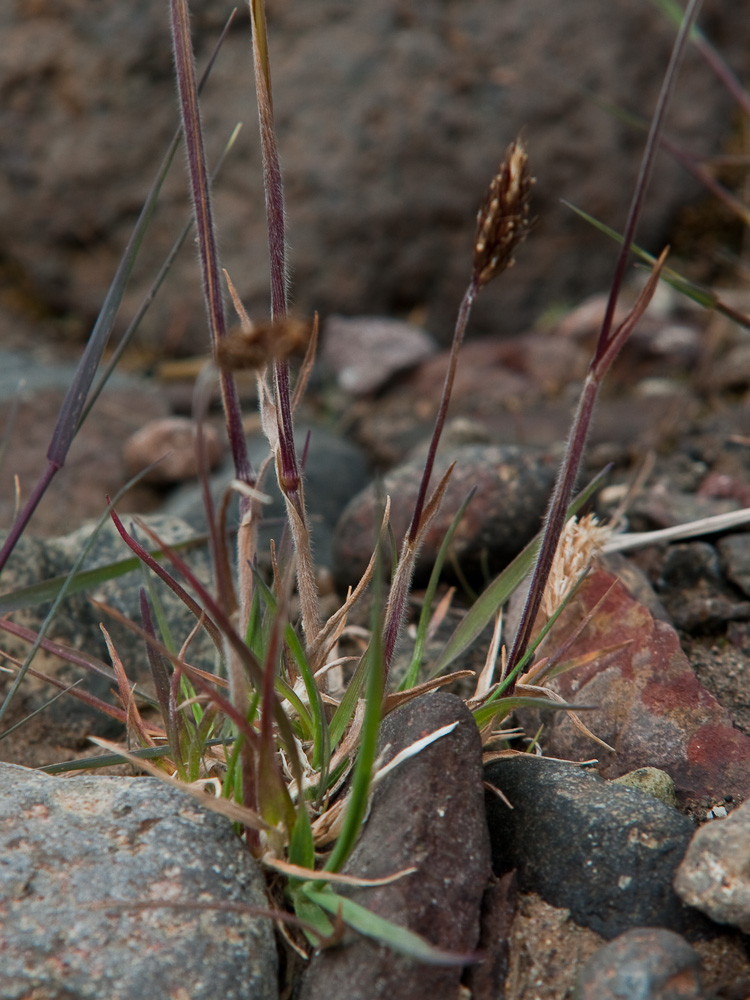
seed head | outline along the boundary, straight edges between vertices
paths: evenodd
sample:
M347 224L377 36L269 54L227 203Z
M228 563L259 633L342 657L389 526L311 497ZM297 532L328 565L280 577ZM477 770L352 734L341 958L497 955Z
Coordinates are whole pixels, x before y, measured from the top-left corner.
M273 361L288 361L293 354L304 354L309 343L313 327L309 320L293 317L287 317L282 320L270 321L256 325L250 330L232 329L219 341L215 352L216 362L221 369L229 371L259 368Z
M542 613L548 621L562 603L592 559L602 551L605 544L612 534L612 529L608 525L600 524L594 515L587 515L579 520L573 516L567 521L560 538L542 601Z
M529 214L529 196L534 180L528 174L528 160L523 140L519 137L509 146L478 213L473 259L474 277L479 289L514 263L514 253L519 244L526 238L531 225Z

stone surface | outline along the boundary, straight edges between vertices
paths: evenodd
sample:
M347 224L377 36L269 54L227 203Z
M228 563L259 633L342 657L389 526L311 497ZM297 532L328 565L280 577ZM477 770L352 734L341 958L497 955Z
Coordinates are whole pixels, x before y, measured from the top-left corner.
M276 948L270 920L255 915L180 907L180 903L246 904L267 907L262 874L233 832L230 822L198 805L195 800L150 779L90 777L59 779L0 763L0 910L4 914L0 929L0 993L5 1000L59 1000L63 997L79 1000L139 1000L146 995L235 1000L273 1000L278 996ZM106 909L102 903L155 903L147 909Z
M352 395L364 395L380 389L393 375L413 367L435 353L437 346L433 338L425 331L411 324L380 317L354 317L330 316L326 322L323 333L322 359L336 374L339 386Z
M629 1000L704 1000L700 974L700 957L680 935L661 928L636 928L622 934L595 953L582 970L573 1000L620 1000L626 996Z
M601 19L599 0L511 0L502 15L481 0L462 3L322 0L313 6L282 2L268 12L275 111L285 175L296 304L302 311L401 313L424 303L430 329L445 337L468 279L475 210L508 141L525 125L536 184L533 209L542 220L509 279L488 289L475 308L474 329L519 329L546 307L607 286L616 249L559 203L563 197L617 227L625 217L644 137L620 116L608 114L589 95L646 117L651 114L676 29L655 7L618 0ZM167 8L139 0L126 7L108 0L92 11L69 0L60 3L4 4L0 14L5 50L0 69L0 173L6 180L0 192L0 254L26 307L87 322L95 315L177 119ZM225 262L256 319L268 312L267 254L257 133L247 125L215 188L217 224ZM734 104L696 51L689 51L670 113L670 138L698 158L716 153L729 133ZM203 97L209 158L215 161L237 120L248 122L255 115L247 17L243 11L223 48ZM207 345L195 256L185 249L140 331L144 341ZM137 305L187 214L186 180L179 157L165 185L156 220L125 300L128 312ZM677 208L696 192L696 184L670 157L659 158L641 230L644 245L660 245ZM741 7L712 0L704 5L702 25L741 78L746 70L747 31ZM204 66L228 11L211 0L194 0L192 28L199 66Z
M724 819L711 821L695 833L684 859L680 865L675 878L675 888L680 897L688 904L701 910L718 923L727 923L738 927L746 934L750 934L750 803L745 803Z
M418 871L384 887L352 890L352 897L375 912L426 937L431 943L455 952L472 952L478 943L481 901L489 875L489 852L483 802L480 739L472 717L460 699L440 692L417 699L384 719L379 743L388 762L400 749L443 726L459 721L458 727L392 771L374 793L370 814L361 838L344 870L359 877L381 877L407 866L416 866ZM362 937L317 954L311 961L298 996L300 1000L324 1000L345 995L350 1000L431 1000L458 995L461 966L429 967L389 951Z
M144 481L157 484L170 483L196 477L198 471L195 441L195 423L187 418L173 416L148 423L128 438L124 445L123 454L126 465L131 475L135 475L157 462L144 476ZM203 428L204 446L209 469L215 468L225 449L220 437L213 425L207 424Z
M519 905L516 874L512 872L491 883L486 890L482 901L481 928L478 949L484 959L468 969L464 981L471 994L472 1000L495 1000L499 997L505 998L510 969L511 946L511 935Z
M488 793L487 806L494 870L497 875L516 867L521 891L535 891L553 906L567 908L575 921L609 938L635 926L660 926L680 930L686 919L685 912L670 883L694 828L687 818L648 795L603 781L595 774L571 765L528 755L494 761L485 767L485 779L504 793L514 807L511 811L494 793Z
M726 577L740 589L744 595L750 597L750 533L726 535L718 540L717 547Z
M477 490L453 537L452 550L464 573L473 574L485 559L490 571L502 569L539 530L556 471L556 463L549 453L510 446L468 445L437 455L431 482L433 489L451 463L456 463L439 511L429 528L417 564L417 576L429 573L443 539L458 509L474 486ZM367 565L379 525L375 513L383 508L378 496L390 495L392 503L390 520L398 546L408 529L421 479L425 459L417 458L396 468L385 477L382 484L373 484L352 499L344 511L335 532L334 574L342 584L357 583Z
M647 609L633 598L615 577L600 568L590 573L545 640L544 650L555 649L596 605L596 615L565 653L571 659L606 649L612 651L553 679L549 684L566 700L594 707L586 713L585 724L600 738L616 749L614 754L598 746L578 731L564 713L554 713L548 718L544 744L547 754L568 759L587 759L595 752L604 777L617 777L638 767L655 766L672 776L680 803L696 803L701 808L729 795L741 801L750 794L750 738L734 726L728 712L699 681L681 647L677 633L668 623L655 620ZM540 719L528 716L524 723L535 733Z
M719 555L715 547L704 541L696 541L670 545L663 561L661 577L658 583L658 590L675 626L679 629L693 633L699 633L724 628L729 621L750 621L750 602L738 599L738 595L726 582L721 568Z
M64 598L46 633L47 638L79 650L110 665L108 653L99 624L105 622L131 683L151 679L145 644L140 637L90 602L90 596L109 605L140 625L140 592L146 581L139 569ZM23 763L39 765L65 760L87 746L88 735L121 738L122 726L99 711L66 694L14 735L0 743L0 755L14 761L14 738L30 744L31 756L24 750ZM91 523L63 537L41 541L23 536L2 577L5 592L67 574L92 533ZM112 680L40 650L32 666L67 686L78 682L83 689L111 703ZM109 520L100 530L83 564L84 570L101 567L133 556ZM160 581L155 583L173 640L180 647L197 621L183 603ZM26 676L13 705L13 721L18 721L50 700L57 690L43 681ZM193 530L179 519L155 514L144 520L170 545L194 536ZM202 631L190 646L189 662L212 670L215 664L214 645ZM11 620L37 632L50 610L50 602L13 612ZM211 567L205 544L181 554L204 584L211 580ZM24 660L31 643L3 632L2 649ZM12 677L0 672L0 697L7 693ZM150 548L142 531L138 539Z

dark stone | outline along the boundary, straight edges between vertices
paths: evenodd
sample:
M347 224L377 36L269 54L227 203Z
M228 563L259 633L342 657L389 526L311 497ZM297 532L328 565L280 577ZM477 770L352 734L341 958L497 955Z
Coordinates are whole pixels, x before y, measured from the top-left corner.
M77 1000L142 1000L143 996L189 997L193 1000L273 1000L278 997L276 949L271 921L263 916L221 911L221 903L268 907L262 874L226 819L206 809L184 793L150 779L81 776L59 779L0 763L0 954L0 995L5 1000L59 1000L60 996ZM101 903L149 903L147 908L105 909ZM191 909L178 903L217 903L217 909Z
M663 563L659 590L672 620L677 628L693 633L715 629L724 630L728 621L747 621L750 617L750 602L737 600L736 596L724 581L718 552L714 546L706 542L696 541L669 546Z
M489 875L489 849L483 802L480 738L472 716L459 698L442 692L419 698L388 716L383 722L380 741L386 763L401 749L443 726L459 721L456 728L392 771L376 789L365 829L344 871L358 877L382 877L411 865L418 871L383 887L352 890L353 899L389 920L415 931L437 946L454 952L471 953L477 946L482 899ZM303 981L298 1000L326 1000L344 996L351 1000L431 1000L458 995L461 966L437 967L417 963L361 937L314 955Z
M598 776L575 765L529 756L494 761L485 768L485 779L502 791L512 804L512 811L494 794L487 792L487 808L495 874L517 869L521 891L537 891L550 905L568 908L575 921L609 938L635 926L660 926L681 930L685 922L685 911L672 888L672 878L695 828L687 818L650 796L627 787L607 783Z
M583 968L573 1000L692 1000L704 1000L705 996L701 985L700 958L693 949L680 935L661 928L636 928L624 933L597 951Z
M453 538L452 551L465 573L476 573L485 562L491 571L503 568L539 530L557 469L557 463L548 452L511 446L467 445L442 453L436 460L431 483L434 488L451 463L456 463L439 511L429 527L417 564L417 577L428 575L445 535L458 509L473 487L477 489ZM382 507L379 496L391 496L391 523L398 546L408 530L424 466L424 458L417 458L391 471L380 484L372 485L358 495L347 505L336 528L334 547L334 574L341 585L357 583L370 558Z
M717 542L717 546L727 578L739 588L746 596L750 597L750 533L745 533L724 536Z
M517 878L515 872L510 872L492 883L486 890L482 905L481 928L479 950L483 957L481 962L468 968L464 983L470 991L472 1000L494 1000L505 995L505 987L510 965L510 935L518 904Z

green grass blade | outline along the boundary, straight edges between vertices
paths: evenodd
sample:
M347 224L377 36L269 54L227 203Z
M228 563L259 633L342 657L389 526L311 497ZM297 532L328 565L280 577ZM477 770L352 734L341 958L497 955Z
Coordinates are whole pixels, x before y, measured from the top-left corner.
M343 697L332 718L329 727L329 731L331 748L335 750L353 716L356 705L369 670L370 648L369 645L363 654L347 687Z
M315 852L313 835L309 817L303 796L300 796L297 806L297 817L290 839L288 857L291 864L310 869L315 869Z
M76 572L71 578L70 573L51 578L0 596L0 616L14 611L57 600L64 587L65 597L87 589L92 589L104 583L136 570L142 565L138 557L131 557L94 569ZM206 535L174 543L173 548L177 550L186 550L206 543ZM157 548L150 550L152 556L157 557L162 551ZM117 502L123 491L112 501Z
M443 565L456 530L468 505L476 492L476 486L470 492L458 510L447 531L441 545L430 576L417 629L417 633L412 661L407 672L398 689L400 691L407 690L416 684L424 653L433 602Z
M561 711L569 710L577 712L591 710L593 706L576 705L564 703L541 697L514 695L506 698L501 698L478 708L473 713L478 728L482 730L497 714L502 713L504 717L519 708L531 708Z
M321 888L315 886L311 883L306 883L301 891L308 899L333 915L340 915L345 923L363 935L386 945L394 951L426 964L447 966L467 964L477 959L475 955L451 953L434 946L417 934L404 927L393 923L373 913L351 899L338 895L328 886Z
M661 272L660 279L704 308L719 312L746 328L750 329L750 318L726 305L715 292L691 281L672 269L665 266ZM594 217L563 199L562 202L580 217L621 245L624 237L615 230L601 222ZM657 259L635 243L631 243L630 249L638 258L653 267Z
M71 760L35 768L34 770L49 774L67 773L79 770L95 769L123 764L128 762L125 758L113 753L89 758ZM129 756L149 760L171 755L172 750L168 745L128 751ZM213 738L206 741L205 746L213 746L232 742L232 738Z
M364 716L360 733L358 752L352 775L348 801L340 833L325 866L326 871L338 871L350 854L360 834L368 806L371 777L376 756L385 680L385 668L382 635L382 616L379 598L381 591L381 562L377 565L373 585L374 600L371 617L372 623L372 640L361 660L367 661L367 684Z
M485 590L471 607L449 639L435 664L430 676L436 676L441 673L474 642L488 624L496 616L498 608L506 601L529 573L540 546L541 536L537 535ZM603 472L594 478L576 498L568 509L566 518L574 517L599 487L605 473Z
M328 772L331 750L331 741L328 724L319 690L305 652L303 645L291 623L287 623L284 629L284 640L302 678L308 698L309 714L313 744L312 766L320 772L320 787L322 795L327 786ZM263 598L272 614L278 613L278 603L275 595L256 571L254 578L256 585L255 592Z

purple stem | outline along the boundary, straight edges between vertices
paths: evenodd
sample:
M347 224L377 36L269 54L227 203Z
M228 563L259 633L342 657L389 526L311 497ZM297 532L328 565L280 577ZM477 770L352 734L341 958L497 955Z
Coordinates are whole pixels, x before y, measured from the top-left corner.
M226 329L210 196L210 190L199 111L195 66L190 34L186 0L171 0L171 17L176 71L184 136L188 156L189 172L205 298L212 337L214 344L225 335ZM237 478L251 485L254 481L248 456L242 423L240 402L233 375L223 370L220 380L227 430Z
M410 543L415 542L417 537L436 456L450 401L457 366L458 356L464 337L466 328L473 303L478 290L477 279L473 277L464 295L458 312L449 361L440 403L413 513L407 536Z
M555 487L547 517L542 544L532 578L526 603L508 661L507 671L512 672L525 653L547 582L552 563L580 467L596 396L605 373L621 344L616 331L612 335L612 324L615 310L652 166L655 153L658 146L668 104L677 79L679 64L702 0L690 0L673 48L653 117L612 282L608 303L599 338L575 416L565 455Z

